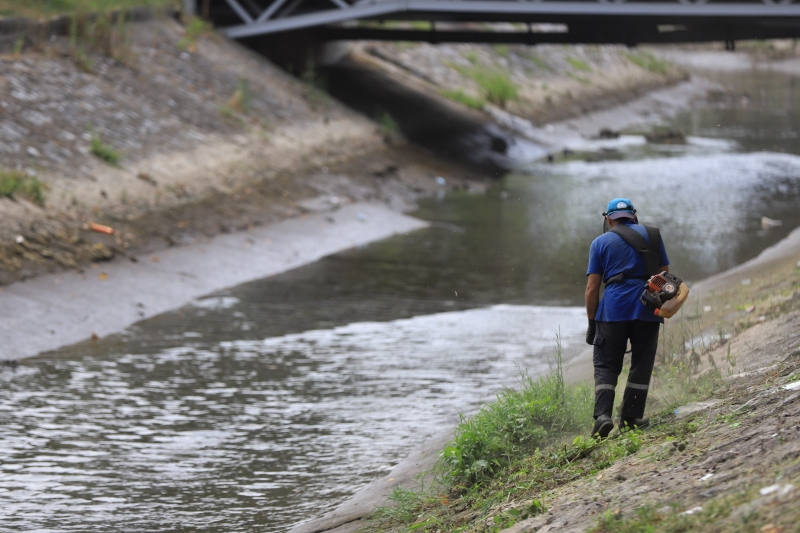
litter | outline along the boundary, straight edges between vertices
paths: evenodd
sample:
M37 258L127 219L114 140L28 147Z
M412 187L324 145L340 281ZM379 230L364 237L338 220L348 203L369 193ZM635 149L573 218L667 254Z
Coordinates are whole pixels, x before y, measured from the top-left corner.
M715 475L713 473L709 473L700 478L700 481L704 481L709 479Z
M702 511L702 507L698 506L683 512L679 514L682 515L691 515L697 512L698 512Z
M114 233L114 229L110 226L99 224L90 221L89 225L89 229L96 232L105 234L109 234L109 235Z
M446 180L442 177L441 176L437 176L436 178L436 182L438 185L443 186L446 184Z
M798 382L794 382L787 384L786 384L781 387L785 390L796 390L800 389L800 381L796 381Z
M712 311L712 306L704 306L703 311L707 313Z
M777 484L772 485L761 489L760 488L759 493L763 496L778 492L778 496L783 496L793 491L794 490L794 486L790 484L784 485Z
M18 244L22 244L25 240L23 236L19 235L18 234L15 238L16 243Z

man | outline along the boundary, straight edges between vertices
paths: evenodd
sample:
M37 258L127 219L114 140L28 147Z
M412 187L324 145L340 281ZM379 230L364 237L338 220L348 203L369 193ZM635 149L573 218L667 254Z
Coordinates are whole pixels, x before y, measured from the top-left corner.
M610 201L604 215L610 229L591 243L585 295L586 308L589 321L586 340L594 346L595 403L592 436L606 437L614 427L612 416L617 381L622 369L624 356L629 340L631 345L631 366L623 397L620 422L620 428L647 427L650 418L644 418L645 405L658 342L659 327L663 321L639 301L649 276L669 269L669 261L657 228L639 225L632 202L625 198L617 198ZM604 295L600 300L600 282L606 283Z

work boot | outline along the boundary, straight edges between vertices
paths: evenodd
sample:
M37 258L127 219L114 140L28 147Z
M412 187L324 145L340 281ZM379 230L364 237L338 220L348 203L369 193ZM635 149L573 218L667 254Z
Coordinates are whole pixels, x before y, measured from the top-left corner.
M602 415L598 416L596 420L592 429L591 436L594 437L607 438L609 434L614 427L613 421L609 415Z
M650 426L650 417L645 417L643 418L620 418L620 429L644 429Z

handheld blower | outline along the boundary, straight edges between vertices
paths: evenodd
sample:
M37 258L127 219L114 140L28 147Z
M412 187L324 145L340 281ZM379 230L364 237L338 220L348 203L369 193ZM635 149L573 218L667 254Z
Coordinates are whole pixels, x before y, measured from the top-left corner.
M649 278L640 299L643 304L654 312L655 315L664 318L670 318L676 314L688 297L689 291L689 287L679 278L671 273L664 271Z

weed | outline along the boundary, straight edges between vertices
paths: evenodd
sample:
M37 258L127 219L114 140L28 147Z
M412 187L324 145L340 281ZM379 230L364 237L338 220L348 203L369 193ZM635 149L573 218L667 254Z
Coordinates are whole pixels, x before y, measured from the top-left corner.
M625 54L628 60L638 66L654 73L663 75L667 73L669 67L669 63L654 56L652 53L644 51L639 51L639 52Z
M117 167L122 158L121 153L117 151L110 146L103 143L100 134L92 132L90 152L100 159Z
M327 81L323 75L319 73L312 58L309 56L305 69L300 78L305 82L308 89L307 96L312 109L327 108L329 104L329 98L327 92Z
M22 172L16 171L0 171L0 197L5 197L13 199L17 197L24 198L38 205L43 206L45 201L45 193L47 186L35 177L31 177Z
M479 62L479 56L477 52L473 50L468 51L463 53L463 57L472 64L475 65Z
M251 111L252 97L252 93L250 87L250 83L247 78L241 77L238 81L236 90L234 92L227 103L227 105L230 109L239 113L247 114Z
M472 96L465 93L460 89L456 90L443 90L440 94L454 101L462 104L474 109L483 109L485 104L485 100L481 98Z
M508 45L495 44L493 47L494 51L499 55L503 57L507 57L510 53L510 49Z
M421 493L410 490L403 487L396 487L393 491L387 498L391 505L376 508L375 514L378 519L384 521L409 522L413 522L416 517L416 510L427 498Z
M462 416L453 441L443 451L437 467L444 478L454 484L463 483L473 484L491 478L496 472L560 436L582 429L591 418L591 411L593 404L593 391L587 384L566 387L561 370L561 352L558 344L556 355L557 371L534 381L526 372L521 371L519 390L505 388L497 397L496 401L483 407L477 414L469 418Z
M490 102L503 107L510 101L518 99L518 89L507 73L496 69L478 67L468 68L452 63L447 65L473 80L480 88L484 94L485 98Z
M181 50L195 51L197 41L201 36L208 35L213 33L213 28L209 23L202 19L197 17L193 17L188 20L185 28L184 35L178 42L177 45Z
M583 76L577 75L573 73L568 73L568 76L574 79L580 83L586 85L591 85L591 80Z
M399 126L393 118L388 112L384 112L380 117L379 122L380 128L383 135L388 138L398 134L399 132Z
M566 60L572 67L578 70L585 72L591 72L592 68L584 61L573 57L568 57Z
M25 42L24 38L20 37L14 41L13 50L13 55L18 56L22 54L24 48Z

